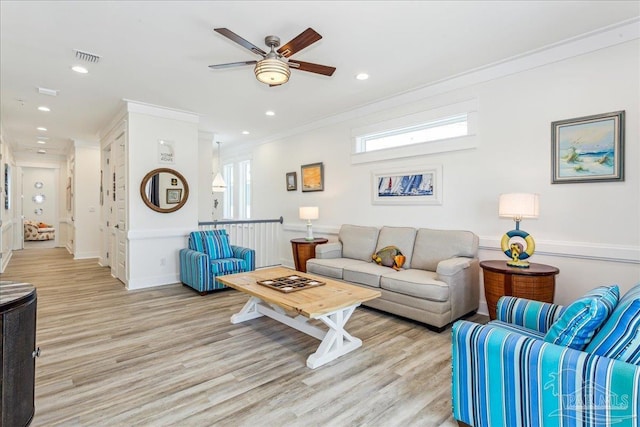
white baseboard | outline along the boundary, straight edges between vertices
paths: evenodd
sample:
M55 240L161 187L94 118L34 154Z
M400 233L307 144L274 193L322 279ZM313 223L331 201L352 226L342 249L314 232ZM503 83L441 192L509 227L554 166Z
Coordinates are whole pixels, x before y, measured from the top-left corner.
M180 283L179 274L173 275L155 276L151 277L134 279L129 279L126 287L128 290L143 289L169 285Z

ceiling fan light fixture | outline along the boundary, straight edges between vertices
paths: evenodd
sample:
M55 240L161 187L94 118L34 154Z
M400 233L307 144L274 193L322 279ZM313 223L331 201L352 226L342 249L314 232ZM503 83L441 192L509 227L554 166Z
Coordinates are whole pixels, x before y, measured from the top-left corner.
M270 85L280 85L285 83L289 80L290 74L290 70L288 64L281 60L274 58L265 58L256 64L254 71L256 78L261 82Z

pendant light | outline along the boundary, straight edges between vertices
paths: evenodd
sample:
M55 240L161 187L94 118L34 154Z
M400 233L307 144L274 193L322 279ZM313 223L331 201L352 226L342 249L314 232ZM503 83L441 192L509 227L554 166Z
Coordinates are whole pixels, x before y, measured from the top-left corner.
M226 184L220 172L221 168L220 145L221 144L219 141L215 141L218 146L218 171L213 180L212 185L212 192L224 192L226 189Z

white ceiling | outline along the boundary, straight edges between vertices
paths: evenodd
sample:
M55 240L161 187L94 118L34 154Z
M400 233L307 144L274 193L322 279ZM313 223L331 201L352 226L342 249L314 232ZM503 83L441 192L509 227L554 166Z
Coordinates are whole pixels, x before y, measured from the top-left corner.
M35 143L39 134L48 136L45 156L64 154L71 139L93 142L127 99L201 114L200 130L216 134L216 139L228 143L266 139L275 134L465 72L523 54L608 26L640 16L640 1L228 1L0 1L0 77L1 100L0 123L5 141L13 146L17 157L28 157L44 146ZM332 78L292 69L290 82L280 87L268 87L254 79L252 66L213 71L206 66L212 64L260 59L256 55L212 31L224 26L266 51L264 37L271 34L279 36L284 44L310 26L324 38L291 58L338 67ZM93 64L76 60L74 48L102 56L98 64ZM80 75L69 70L75 63L87 66L90 74ZM39 86L60 91L56 98L38 93ZM358 81L353 77L362 71L371 75L368 81ZM52 111L46 114L37 110L38 105L48 105ZM265 116L266 109L276 111L274 118ZM47 132L36 131L37 126L47 127Z

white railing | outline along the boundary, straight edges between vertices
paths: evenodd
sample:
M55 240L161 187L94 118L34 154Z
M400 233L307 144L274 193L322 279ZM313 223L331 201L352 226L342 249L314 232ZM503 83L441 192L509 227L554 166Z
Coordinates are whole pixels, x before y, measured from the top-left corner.
M227 220L208 222L199 222L199 230L203 231L207 230L222 229L226 230L229 236L231 244L248 248L255 249L255 258L256 268L271 266L280 264L280 244L282 233L282 229L283 217L277 219L255 220Z

